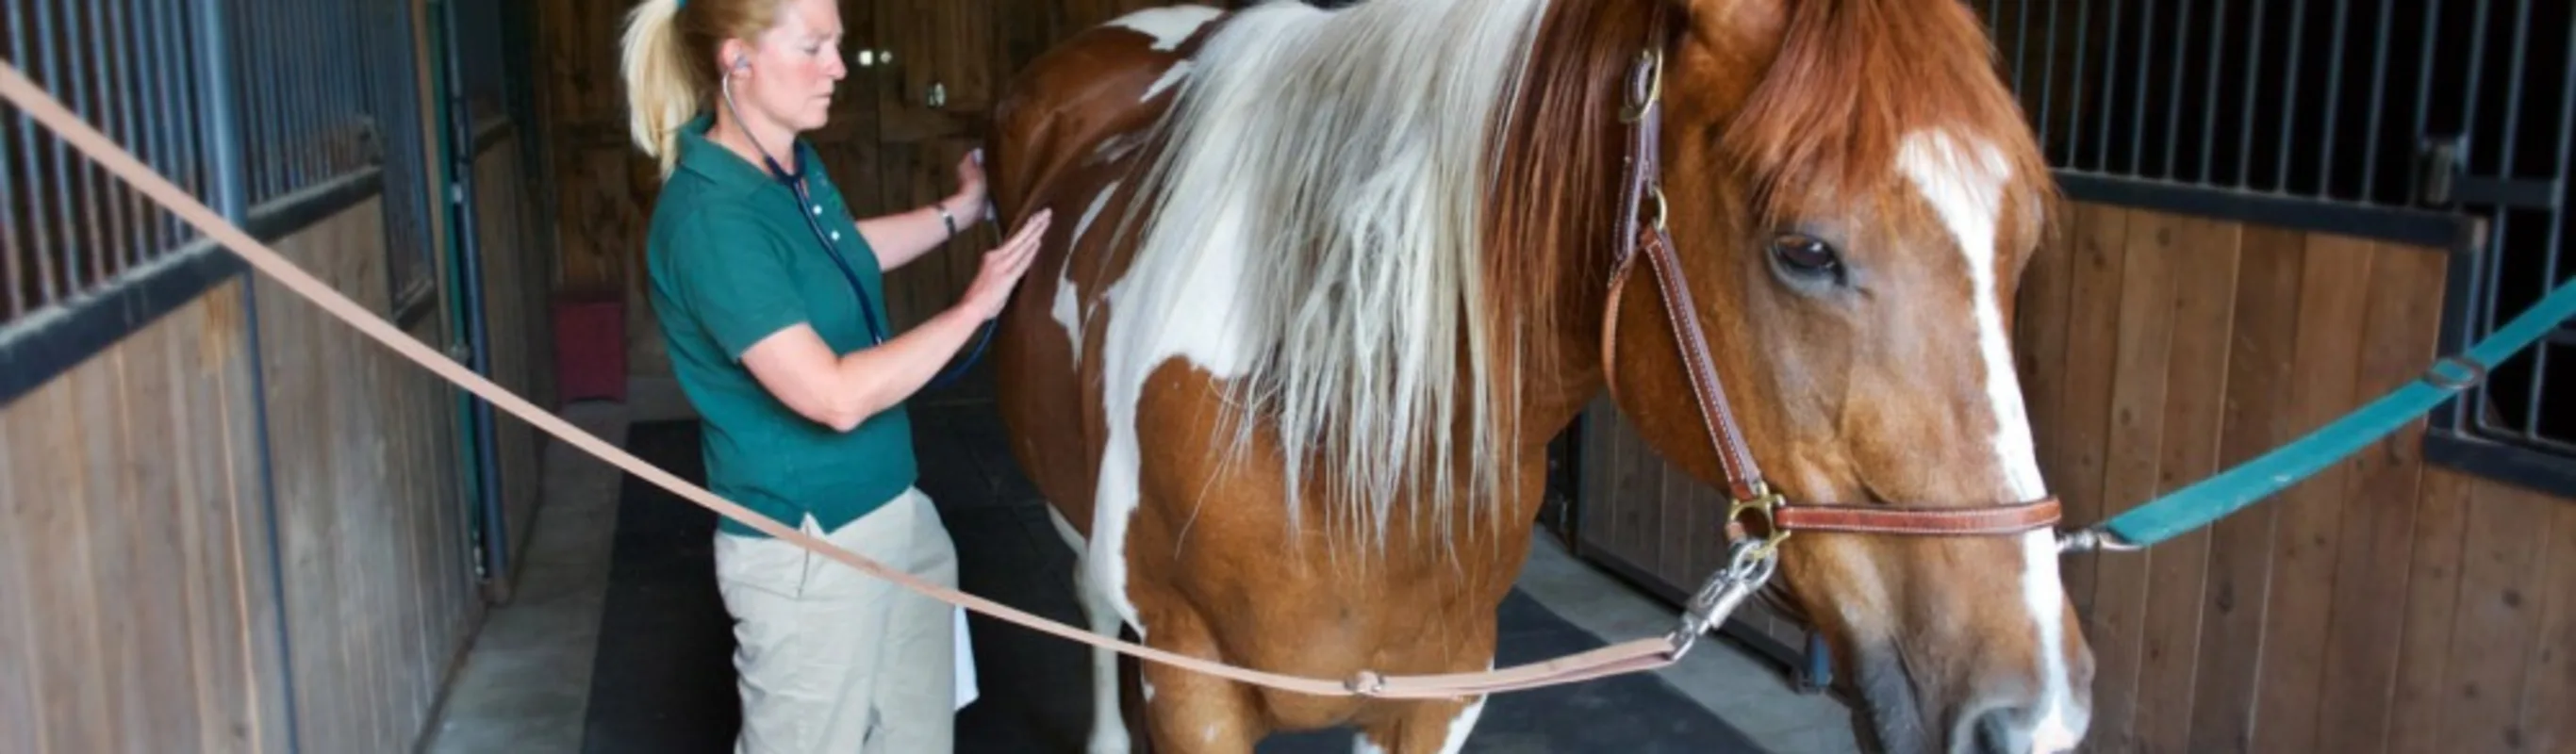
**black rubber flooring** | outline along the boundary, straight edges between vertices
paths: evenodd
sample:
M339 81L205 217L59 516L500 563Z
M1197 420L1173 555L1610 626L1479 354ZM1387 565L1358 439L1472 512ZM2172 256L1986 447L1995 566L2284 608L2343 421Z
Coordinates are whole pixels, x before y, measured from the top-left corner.
M732 674L730 621L715 590L710 542L716 515L632 477L623 481L611 568L585 724L585 751L625 754L727 751L741 719ZM1037 497L1003 450L1001 425L986 403L915 407L923 491L935 499L960 553L962 588L1025 610L1080 626L1082 617L1071 590L1073 554L1055 534ZM1466 750L1481 753L1560 752L1760 752L1759 746L1657 678L1634 675L1492 698ZM958 752L1079 752L1088 730L1090 688L1087 648L979 616L971 616L982 696L958 715ZM1604 643L1515 591L1499 614L1500 664L1509 665L1595 648ZM643 423L630 428L628 450L691 481L704 481L696 422ZM1262 754L1351 751L1351 732L1337 729L1276 738L1259 748Z

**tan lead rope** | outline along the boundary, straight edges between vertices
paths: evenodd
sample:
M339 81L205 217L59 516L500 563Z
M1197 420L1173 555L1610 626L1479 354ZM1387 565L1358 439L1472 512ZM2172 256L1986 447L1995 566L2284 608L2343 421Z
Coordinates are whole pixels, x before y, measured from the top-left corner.
M700 505L780 539L936 599L1049 634L1192 671L1286 691L1323 696L1360 696L1406 699L1444 699L1531 689L1661 668L1679 660L1673 638L1639 639L1561 658L1494 671L1461 674L1388 677L1366 672L1350 680L1325 680L1251 670L1107 638L916 578L770 520L649 464L547 412L407 335L277 254L168 181L63 106L11 62L0 63L0 94L99 163L292 291L403 356L573 446Z

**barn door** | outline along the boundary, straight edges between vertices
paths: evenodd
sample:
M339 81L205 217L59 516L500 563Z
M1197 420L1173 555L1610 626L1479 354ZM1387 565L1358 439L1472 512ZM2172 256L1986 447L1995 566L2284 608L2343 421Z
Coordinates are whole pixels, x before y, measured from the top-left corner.
M853 211L865 216L919 209L957 190L956 164L983 140L1001 72L994 0L843 0L849 31L850 91L837 101L849 113L836 116L836 123L868 121L870 134L849 133L835 140L847 165L834 168L850 191ZM890 274L886 282L889 315L896 328L911 328L955 303L976 272L980 252L998 243L998 235L987 226L960 229L960 240ZM866 196L858 186L862 174L873 176L873 196Z

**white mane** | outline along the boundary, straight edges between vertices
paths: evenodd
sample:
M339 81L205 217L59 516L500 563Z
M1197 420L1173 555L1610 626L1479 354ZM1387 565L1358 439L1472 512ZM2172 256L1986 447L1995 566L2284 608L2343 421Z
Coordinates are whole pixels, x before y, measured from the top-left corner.
M1227 320L1237 360L1237 450L1266 422L1282 438L1292 526L1307 503L1306 475L1325 473L1335 542L1369 540L1382 549L1397 500L1414 492L1445 543L1456 503L1451 459L1473 458L1471 512L1500 523L1514 445L1495 413L1518 386L1496 384L1513 373L1494 363L1499 333L1486 332L1481 221L1496 144L1547 0L1374 0L1331 13L1290 2L1243 11L1203 45L1164 125L1171 141L1145 183L1137 206L1159 219L1144 231L1132 271L1183 279L1208 274L1236 275L1238 295L1224 312L1174 310L1175 295L1119 315L1158 328L1205 327L1207 319Z

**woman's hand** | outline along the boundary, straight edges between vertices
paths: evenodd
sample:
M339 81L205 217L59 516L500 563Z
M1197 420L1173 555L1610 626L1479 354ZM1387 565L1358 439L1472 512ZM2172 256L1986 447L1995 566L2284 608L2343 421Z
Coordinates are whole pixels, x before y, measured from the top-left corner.
M980 221L987 206L989 193L986 179L981 162L982 149L971 151L960 160L956 167L959 189L949 202L945 204L950 212L956 215L960 230Z
M1051 210L1044 210L1034 216L1001 246L985 254L979 271L957 308L973 321L979 323L996 317L1009 298L1011 292L1032 263L1051 219Z

